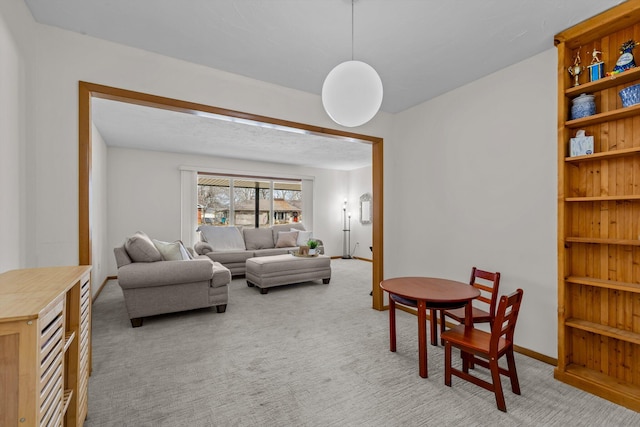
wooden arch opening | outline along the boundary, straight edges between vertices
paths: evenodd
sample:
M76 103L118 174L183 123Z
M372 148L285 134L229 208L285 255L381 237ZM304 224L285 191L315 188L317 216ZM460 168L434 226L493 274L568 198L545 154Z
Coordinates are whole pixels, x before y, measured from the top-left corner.
M90 205L91 199L92 142L91 137L91 98L95 97L190 114L206 114L219 115L278 126L284 128L292 128L319 135L360 141L372 145L372 202L371 211L373 219L372 238L373 263L372 268L372 308L379 310L383 310L383 299L382 290L377 286L383 278L383 139L381 138L294 122L185 101L153 95L85 82L79 82L79 265L88 265L92 264L91 225Z

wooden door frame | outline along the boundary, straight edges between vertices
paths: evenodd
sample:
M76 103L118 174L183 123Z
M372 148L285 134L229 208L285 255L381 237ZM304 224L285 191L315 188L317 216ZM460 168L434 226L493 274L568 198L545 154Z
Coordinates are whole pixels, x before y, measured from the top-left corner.
M94 97L124 102L190 114L199 114L203 113L219 115L303 130L308 133L343 139L357 140L372 145L372 191L373 195L372 212L373 216L372 233L373 255L372 287L373 293L372 308L379 310L384 309L382 291L378 285L383 278L383 138L359 134L294 122L195 103L80 81L79 86L79 265L88 265L92 264L91 221L90 215L92 170L91 109L91 98Z

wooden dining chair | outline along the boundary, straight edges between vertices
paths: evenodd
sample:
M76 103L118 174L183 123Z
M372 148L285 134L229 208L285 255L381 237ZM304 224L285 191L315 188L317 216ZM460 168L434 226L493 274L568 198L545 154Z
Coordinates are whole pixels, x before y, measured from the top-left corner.
M479 301L484 308L480 308L475 305L472 306L473 323L489 323L492 325L496 310L498 292L499 292L500 275L499 271L494 273L486 271L473 267L471 272L470 285L480 290L481 294L475 301ZM461 324L465 321L465 307L455 309L440 310L440 329L441 333L445 331L446 317L450 318Z
M490 333L462 324L446 331L441 335L445 348L445 385L451 386L451 379L453 375L471 382L490 391L494 392L498 409L506 413L506 406L500 378L500 374L506 375L510 380L513 393L520 395L520 390L515 363L513 348L513 338L523 294L522 288L509 295L501 297ZM471 362L490 369L492 382L486 381L470 374L469 367ZM460 349L462 357L462 371L452 367L452 346ZM507 364L507 369L499 366L499 359L506 354Z

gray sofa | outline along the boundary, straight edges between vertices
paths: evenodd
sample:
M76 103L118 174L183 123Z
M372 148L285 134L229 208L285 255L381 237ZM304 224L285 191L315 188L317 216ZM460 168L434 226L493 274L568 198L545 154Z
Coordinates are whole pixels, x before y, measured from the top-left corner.
M213 261L218 262L230 270L232 276L246 275L246 260L250 258L286 254L293 250L297 250L301 244L305 244L311 238L319 242L318 253L324 253L323 242L312 236L312 232L307 230L302 223L292 223L275 225L271 227L261 228L246 228L242 230L232 226L225 227L204 225L199 227L201 241L194 245L195 252L200 255L205 255ZM292 233L292 228L297 231Z
M133 327L142 326L143 317L214 306L219 313L225 312L228 299L228 285L231 280L231 273L227 268L205 256L192 256L179 241L173 243L153 241L143 233L139 232L127 239L123 245L114 249L118 272L118 282L123 291L127 311Z

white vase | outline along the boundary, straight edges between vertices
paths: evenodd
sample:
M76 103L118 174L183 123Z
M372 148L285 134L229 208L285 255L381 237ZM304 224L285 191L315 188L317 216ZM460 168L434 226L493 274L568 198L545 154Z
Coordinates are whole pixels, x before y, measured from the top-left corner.
M315 255L316 253L316 249L314 248L310 248L309 251L309 255Z

